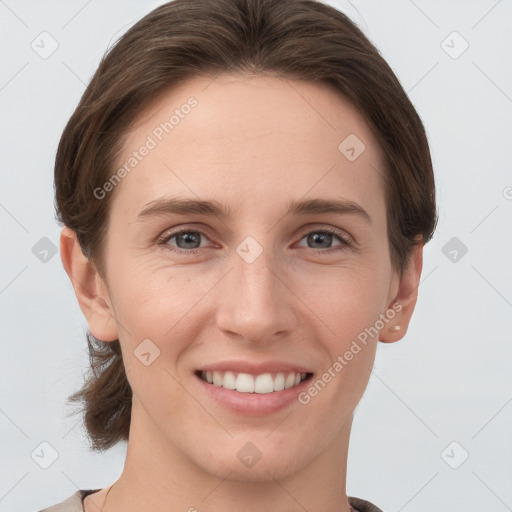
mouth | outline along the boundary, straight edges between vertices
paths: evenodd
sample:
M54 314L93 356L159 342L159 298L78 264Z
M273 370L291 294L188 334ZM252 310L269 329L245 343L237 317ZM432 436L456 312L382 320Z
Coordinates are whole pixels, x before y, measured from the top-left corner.
M314 375L308 367L277 359L263 361L234 359L215 362L201 367L194 371L196 380L199 385L198 389L212 403L237 415L261 417L274 414L298 403L296 398L309 384Z
M299 386L304 381L311 379L314 373L306 372L271 372L256 374L228 371L203 371L199 370L195 372L198 377L205 382L215 387L247 394L253 393L262 395L280 392Z

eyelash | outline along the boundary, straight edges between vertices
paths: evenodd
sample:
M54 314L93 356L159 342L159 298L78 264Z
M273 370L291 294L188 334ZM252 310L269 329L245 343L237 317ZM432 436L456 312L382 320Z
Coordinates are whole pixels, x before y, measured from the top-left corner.
M327 233L337 236L342 245L323 249L308 248L315 254L324 255L336 251L345 250L353 245L353 239L344 232L333 228L326 227L321 229L314 229L303 233L299 240L301 241L310 234L315 233ZM201 248L191 249L184 249L176 248L168 244L169 241L182 233L186 233L190 232L197 233L207 238L208 238L206 234L200 230L187 228L183 228L169 233L165 233L158 238L157 243L158 244L163 246L165 250L180 254L198 254L201 250Z

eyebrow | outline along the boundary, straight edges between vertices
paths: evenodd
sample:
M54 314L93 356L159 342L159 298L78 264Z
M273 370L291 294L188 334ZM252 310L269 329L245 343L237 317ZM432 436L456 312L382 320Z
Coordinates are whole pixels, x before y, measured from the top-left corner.
M371 219L368 213L358 204L352 201L343 199L339 200L329 199L310 199L306 200L291 202L286 213L288 215L296 215L317 214L330 213L358 215L367 222L371 223Z
M144 209L137 215L135 221L143 221L152 217L174 214L195 214L209 216L214 216L224 219L229 217L233 214L231 208L216 201L174 198L161 198L148 203ZM371 224L371 219L368 213L358 204L352 201L343 199L326 199L317 198L290 202L285 215L297 215L320 214L331 213L357 215Z
M232 213L230 208L216 201L197 200L191 199L169 198L161 198L148 203L146 206L136 217L136 221L142 221L151 217L173 214L194 214L216 216L222 218L229 217Z

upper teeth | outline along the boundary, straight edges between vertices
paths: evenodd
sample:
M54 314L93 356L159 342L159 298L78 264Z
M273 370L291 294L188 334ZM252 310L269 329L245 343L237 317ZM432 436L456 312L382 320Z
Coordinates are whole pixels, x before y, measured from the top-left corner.
M269 373L255 375L244 373L236 373L229 371L223 372L217 371L209 372L201 372L201 377L208 382L218 387L222 387L244 393L256 393L265 394L290 388L297 385L306 378L307 373L299 373L293 372L286 374L282 373L278 373L274 376Z

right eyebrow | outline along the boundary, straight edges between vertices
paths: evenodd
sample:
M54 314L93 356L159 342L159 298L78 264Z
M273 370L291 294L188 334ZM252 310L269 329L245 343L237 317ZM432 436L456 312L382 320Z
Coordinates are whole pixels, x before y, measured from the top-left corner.
M151 217L172 214L191 214L210 215L225 218L231 216L231 210L226 206L216 201L196 200L194 199L162 198L150 202L146 206L136 217L135 221L143 221Z

